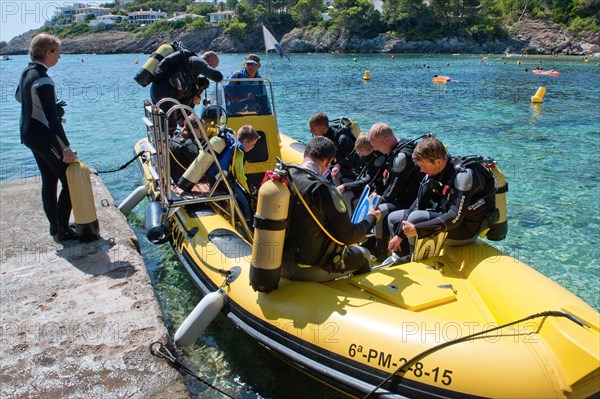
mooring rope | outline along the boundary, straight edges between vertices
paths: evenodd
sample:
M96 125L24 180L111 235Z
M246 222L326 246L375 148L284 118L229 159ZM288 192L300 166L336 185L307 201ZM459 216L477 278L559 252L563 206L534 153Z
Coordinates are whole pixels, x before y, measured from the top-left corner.
M165 359L170 365L181 373L186 374L195 378L202 383L224 395L229 398L234 399L238 399L226 392L220 389L196 374L180 362L168 349L161 341L156 341L150 344L150 350L151 354L157 357Z
M141 151L130 160L126 163L124 164L120 167L116 169L109 170L103 171L95 170L93 173L97 175L101 173L111 173L119 171L124 169L128 166L138 158L142 156L146 151L144 150L145 151Z

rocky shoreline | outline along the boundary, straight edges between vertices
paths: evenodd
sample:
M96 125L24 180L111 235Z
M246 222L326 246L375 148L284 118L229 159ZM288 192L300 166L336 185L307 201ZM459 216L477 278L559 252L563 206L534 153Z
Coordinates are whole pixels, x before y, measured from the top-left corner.
M290 53L327 52L350 53L462 53L471 54L504 53L558 55L600 56L600 33L581 32L576 35L551 22L536 20L526 20L512 26L509 30L515 33L503 40L495 40L480 43L472 39L453 37L435 40L409 41L383 34L371 39L344 36L317 28L307 29L296 28L281 38L280 43ZM222 28L209 28L202 31L182 29L165 36L149 37L142 37L121 31L110 31L62 39L61 52L68 54L94 53L99 54L138 53L151 53L160 43L180 40L189 47L196 50L209 49L224 53L262 51L263 45L262 34L253 35L243 42L231 38L222 34ZM29 42L36 33L32 30L14 38L9 42L0 42L0 55L27 54Z

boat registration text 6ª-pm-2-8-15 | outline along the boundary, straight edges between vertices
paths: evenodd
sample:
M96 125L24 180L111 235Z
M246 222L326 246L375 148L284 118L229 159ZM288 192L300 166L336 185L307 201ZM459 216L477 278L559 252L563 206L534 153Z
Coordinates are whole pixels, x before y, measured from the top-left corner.
M389 369L397 369L408 362L408 358L400 357L397 362L393 362L393 355L376 349L371 348L367 349L360 345L354 344L350 344L348 351L349 356L353 358L362 358L366 359L368 363L375 363L381 367L385 367ZM406 369L401 369L399 373L411 372L416 378L424 378L431 377L434 383L440 382L447 386L452 384L452 377L453 371L446 369L442 370L440 367L430 368L426 367L424 363L420 362L415 362L412 366Z

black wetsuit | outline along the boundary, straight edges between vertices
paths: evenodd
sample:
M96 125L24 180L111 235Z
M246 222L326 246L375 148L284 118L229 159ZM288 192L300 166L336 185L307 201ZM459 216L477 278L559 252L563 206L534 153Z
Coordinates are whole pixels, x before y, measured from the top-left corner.
M382 195L382 203L390 203L394 205L396 209L405 209L411 206L416 198L420 182L424 175L412 159L412 146L405 146L406 140L399 140L389 155L386 166L386 175L385 190Z
M196 158L198 155L199 149L195 139L191 137L184 138L180 135L176 135L169 140L171 177L176 181L182 176L189 166Z
M51 233L55 232L57 227L67 228L72 208L66 175L68 164L62 161L63 150L70 145L62 126L62 119L56 101L54 81L47 75L47 67L41 63L31 62L23 73L15 96L18 102L22 103L20 125L21 142L31 149L41 173L42 183L42 197L43 207L51 227ZM62 190L57 202L57 185L59 179L62 184Z
M224 77L221 72L213 68L202 58L191 53L177 51L162 60L157 67L155 78L151 86L150 91L152 102L155 104L162 99L168 97L176 99L182 104L194 107L194 98L200 96L202 92L207 88L209 83L207 78L219 83ZM161 109L165 112L175 104L171 103L166 103L161 105ZM187 56L187 62L182 62L186 56Z
M389 215L393 212L402 209L406 209L410 207L416 198L419 189L419 185L424 175L412 159L412 153L414 146L406 144L406 140L399 140L388 156L384 174L386 179L384 179L385 189L382 194L380 209L382 213L375 230L375 234L378 241L378 252L382 252L387 253L387 244L388 228L386 228Z
M382 192L383 190L383 182L382 178L386 160L385 156L378 152L374 152L367 156L360 158L361 165L361 169L357 176L356 180L342 184L345 190L353 190L356 195L360 195L366 185L370 185L373 190L371 191Z
M336 148L336 163L340 165L341 177L347 180L354 180L356 177L356 169L360 162L360 158L354 150L355 138L349 134L345 133L340 133L332 127L330 127L324 136L332 140Z
M459 165L459 160L452 158L441 172L437 175L432 177L426 176L422 181L416 201L404 215L403 220L410 219L410 213L419 210L429 212L428 220L421 221L414 224L419 237L426 237L442 231L448 231L448 239L457 240L463 240L468 239L478 234L485 219L492 216L495 210L495 194L496 190L493 176L484 174L481 170L474 168L464 168ZM403 236L401 223L395 223L394 228L397 235Z
M364 220L357 224L353 224L350 219L344 202L334 186L317 179L306 172L294 169L290 172L294 183L302 196L324 228L337 240L345 244L355 244L365 237L368 230L375 220L374 216L370 215ZM285 243L285 255L289 260L290 256L297 264L316 266L328 268L335 254L337 245L331 240L315 222L299 199L293 194L291 201L290 216L288 228L288 233Z

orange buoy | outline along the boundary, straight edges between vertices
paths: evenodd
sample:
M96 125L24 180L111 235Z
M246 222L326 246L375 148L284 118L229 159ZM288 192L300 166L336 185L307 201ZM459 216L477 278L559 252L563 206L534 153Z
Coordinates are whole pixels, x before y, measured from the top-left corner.
M362 79L367 81L370 80L370 72L369 70L365 70L365 71L364 75Z

